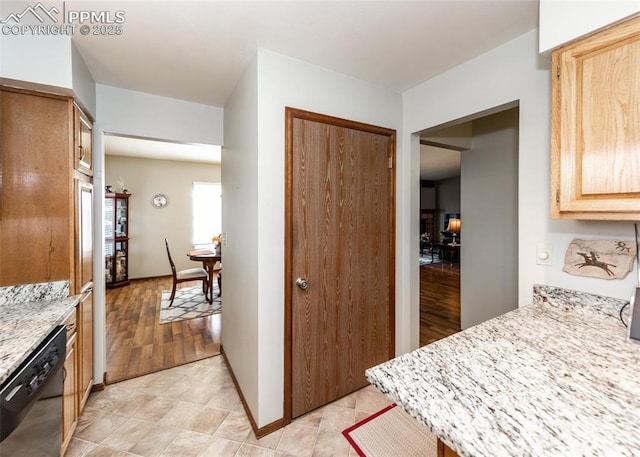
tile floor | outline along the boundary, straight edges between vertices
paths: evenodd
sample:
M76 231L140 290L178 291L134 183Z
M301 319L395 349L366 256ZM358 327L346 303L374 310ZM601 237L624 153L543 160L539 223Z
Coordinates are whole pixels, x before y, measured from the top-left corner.
M68 449L65 457L118 457L122 456L237 457L348 457L357 455L342 435L341 431L391 403L378 390L369 386L295 420L286 427L257 440L252 430L222 357L217 356L211 358L107 386L105 390L91 394Z

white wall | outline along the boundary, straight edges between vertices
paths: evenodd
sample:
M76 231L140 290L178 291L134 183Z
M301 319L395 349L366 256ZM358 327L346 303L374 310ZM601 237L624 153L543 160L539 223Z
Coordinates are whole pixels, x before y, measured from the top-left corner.
M73 43L70 36L60 35L10 35L2 35L0 42L0 75L3 84L24 88L63 95L73 96L90 116L95 117L96 109L95 83L81 55ZM10 3L9 11L14 11L16 7L14 3ZM2 12L6 8L0 8ZM6 17L3 13L0 17Z
M461 197L460 201L462 226L461 241L461 274L460 297L461 328L464 329L515 309L518 303L518 236L518 182L518 109L513 109L473 121L472 148L461 153Z
M224 298L222 336L223 348L249 408L255 416L259 405L258 392L259 388L258 371L258 321L261 315L258 298L258 183L260 178L258 160L258 79L257 59L254 59L245 71L224 108L225 146L222 150L222 191L223 195L222 218L224 239Z
M178 270L200 266L189 260L185 253L192 249L192 198L193 182L220 182L220 164L214 164L138 158L107 155L105 159L105 181L116 189L118 180L121 176L130 195L129 202L129 279L163 276L171 274L163 238L168 237L174 262ZM163 208L156 208L151 205L152 197L161 192L169 197L169 205Z
M72 87L78 102L86 112L87 111L94 119L96 114L96 84L83 58L72 40L71 45L72 69Z
M634 14L640 13L640 0L539 0L539 22L540 26L539 49L541 53L546 53L565 43Z
M575 277L562 272L562 259L572 236L588 238L631 239L633 227L630 223L551 220L549 207L550 105L550 61L538 54L538 33L535 29L404 93L404 129L406 146L411 133L459 119L519 100L520 115L518 179L519 183L518 304L530 303L533 283L540 283L620 298L628 299L634 282L632 274L622 281L612 281ZM545 242L553 248L553 265L549 267L536 264L536 243ZM402 157L414 168L418 166L419 150L414 144ZM417 294L412 297L412 311L419 307ZM415 180L412 188L417 195L418 184ZM418 239L417 227L412 237ZM418 332L417 325L411 331ZM413 212L418 212L417 203Z
M257 387L257 406L251 397L248 402L259 428L283 417L284 349L284 258L284 110L288 106L396 129L401 128L401 95L356 79L265 50L259 49L257 59L257 150L252 151L254 131L238 110L244 104L253 109L251 102L253 78L249 78L239 85L233 97L225 108L225 137L228 141L223 152L223 188L225 205L229 204L224 186L228 178L227 160L235 149L228 134L239 142L242 135L248 135L252 140L245 140L246 164L257 158L257 178L245 199L250 205L257 204L257 221L249 217L248 239L238 240L235 231L242 232L238 227L229 227L225 209L223 218L230 246L234 243L248 243L250 247L255 248L246 264L257 265L257 281L248 281L243 277L228 274L227 256L230 249L225 250L225 303L229 296L229 280L237 295L243 289L250 289L249 295L244 298L254 301L242 305L247 312L235 318L231 330L226 312L223 334L225 353L230 341L236 346L234 354L228 354L245 396L253 396ZM251 185L245 177L237 192L243 191L242 185ZM240 123L231 127L232 116ZM250 121L254 112L249 110L248 116ZM241 170L237 169L231 173L241 174ZM398 258L402 259L402 252L398 251ZM241 334L228 336L234 331ZM251 290L257 283L257 291ZM233 296L233 305L238 300Z
M435 221L436 225L436 229L434 235L436 240L440 240L441 236L440 231L445 230L444 223L444 215L447 213L461 213L461 180L460 176L436 181L436 193L438 213L437 212Z
M101 127L103 131L111 133L125 134L150 138L205 144L223 145L223 108L118 88L97 83L96 89L99 105L98 110Z
M72 68L71 37L62 35L2 35L0 42L0 75L4 78L50 86L69 89L73 88Z

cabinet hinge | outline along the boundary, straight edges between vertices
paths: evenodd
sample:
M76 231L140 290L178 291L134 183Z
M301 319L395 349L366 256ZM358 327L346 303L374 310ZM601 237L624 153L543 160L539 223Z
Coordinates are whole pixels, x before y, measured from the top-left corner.
M560 202L560 193L559 189L556 189L556 194L555 198L557 204L558 203Z
M556 74L557 78L560 78L560 65L557 65L556 70Z
M390 156L388 159L388 168L391 169L393 168L393 157Z

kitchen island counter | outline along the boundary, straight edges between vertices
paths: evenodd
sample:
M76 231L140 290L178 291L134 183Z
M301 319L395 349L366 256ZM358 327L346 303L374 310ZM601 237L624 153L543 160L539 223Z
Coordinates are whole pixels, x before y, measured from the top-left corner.
M626 329L617 315L624 301L545 286L535 286L533 303L367 370L367 379L463 457L562 456L639 456L640 450L640 345L628 342Z

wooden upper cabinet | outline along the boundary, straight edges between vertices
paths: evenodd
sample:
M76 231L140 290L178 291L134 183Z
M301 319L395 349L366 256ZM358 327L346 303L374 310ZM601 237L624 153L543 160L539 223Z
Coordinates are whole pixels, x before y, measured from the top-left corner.
M554 51L552 55L552 123L551 187L551 213L554 218L583 219L640 220L640 15L578 40Z
M72 157L70 153L73 144L72 131L71 103L65 98L6 88L1 88L0 98L0 286L56 281L70 279L72 272L70 260L73 254L72 200L70 196L72 185Z
M93 176L93 154L92 147L93 123L89 118L78 106L74 104L74 131L75 169L89 176Z

